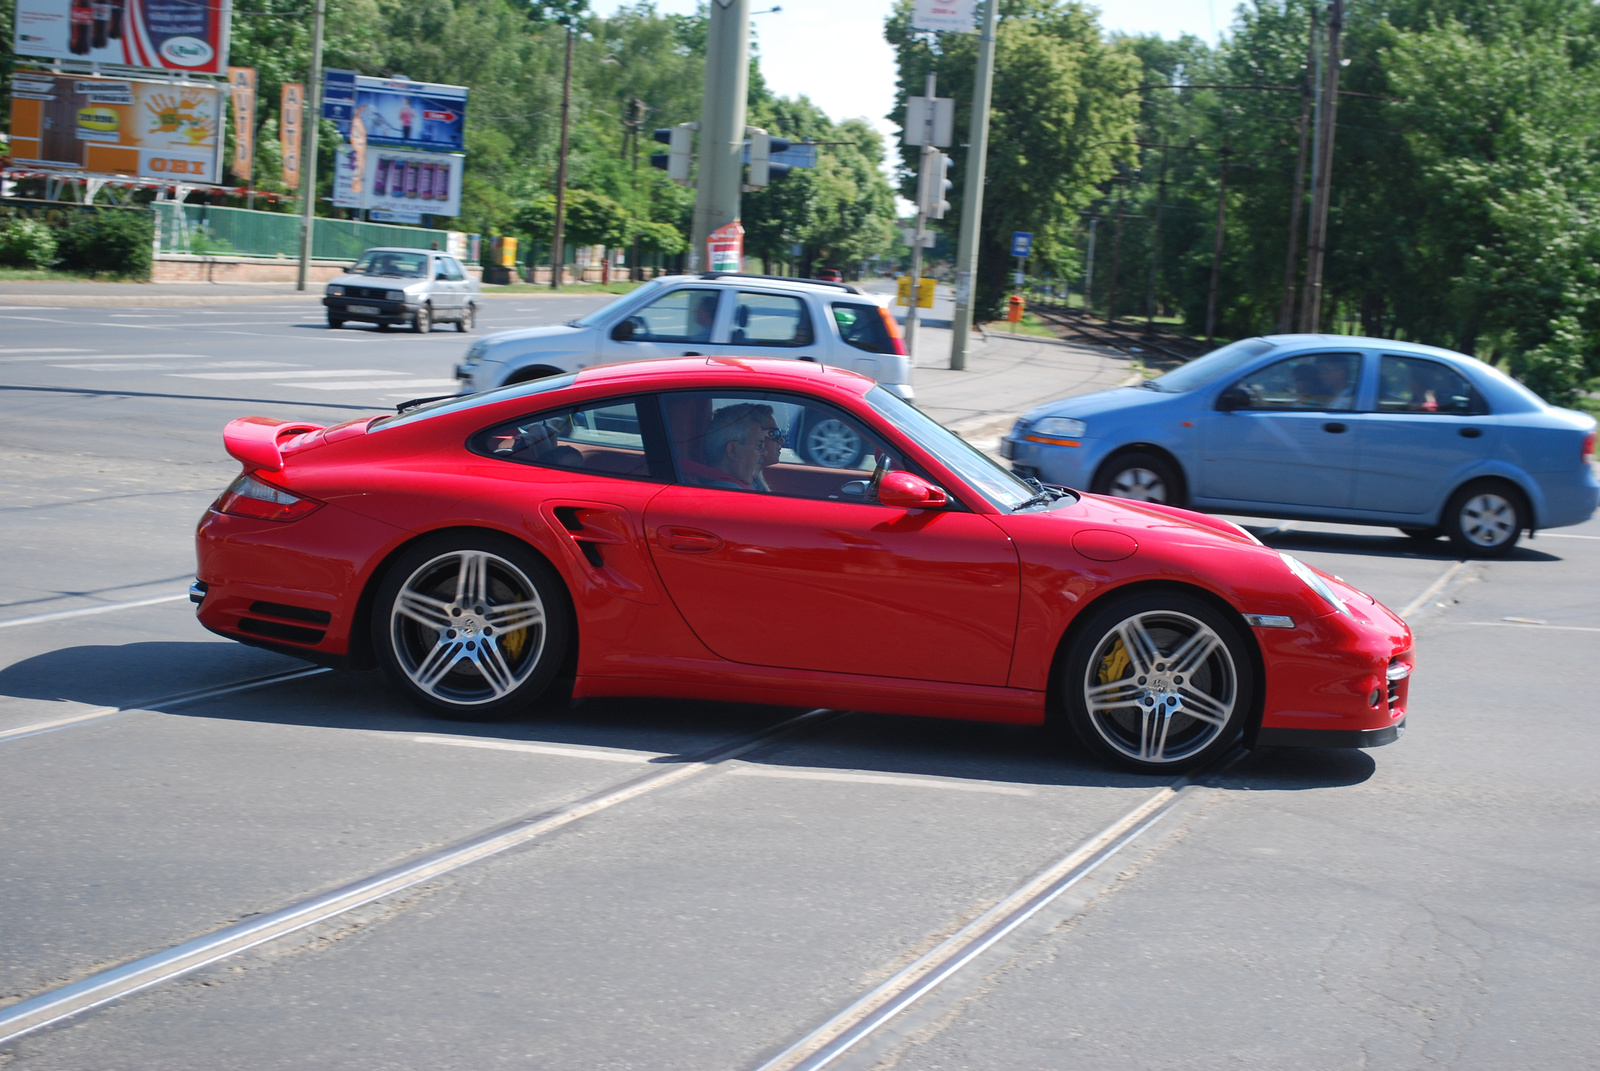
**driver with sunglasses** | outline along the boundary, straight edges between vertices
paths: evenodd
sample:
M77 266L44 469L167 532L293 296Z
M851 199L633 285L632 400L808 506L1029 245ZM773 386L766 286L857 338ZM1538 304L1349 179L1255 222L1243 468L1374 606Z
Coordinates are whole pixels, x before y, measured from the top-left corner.
M737 403L714 411L703 441L706 466L712 471L697 474L702 485L771 492L762 469L778 461L784 438L778 426L771 406L757 403Z

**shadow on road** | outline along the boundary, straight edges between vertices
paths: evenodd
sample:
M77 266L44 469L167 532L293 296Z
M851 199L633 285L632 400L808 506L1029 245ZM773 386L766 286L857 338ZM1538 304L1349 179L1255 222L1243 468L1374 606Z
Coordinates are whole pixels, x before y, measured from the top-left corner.
M1382 529L1374 530L1371 534L1350 532L1330 532L1294 529L1283 531L1259 529L1255 532L1263 542L1274 549L1289 550L1314 550L1364 556L1448 561L1459 560L1460 555L1449 541L1442 538L1427 542L1416 540L1397 534L1388 534ZM1536 549L1523 542L1498 561L1553 562L1562 560L1560 556Z
M502 741L621 749L656 753L655 765L688 761L794 716L801 708L665 699L594 699L536 712L505 723L455 722L432 717L414 706L378 672L332 672L202 700L164 699L309 667L297 660L235 644L204 642L153 642L58 649L0 669L0 696L155 711L178 716L384 733L444 735ZM950 778L1040 786L1157 787L1172 779L1108 769L1071 742L1041 727L887 715L854 713L775 741L740 760L767 766ZM1374 763L1363 754L1262 750L1229 771L1224 783L1242 788L1312 788L1355 784L1371 775Z

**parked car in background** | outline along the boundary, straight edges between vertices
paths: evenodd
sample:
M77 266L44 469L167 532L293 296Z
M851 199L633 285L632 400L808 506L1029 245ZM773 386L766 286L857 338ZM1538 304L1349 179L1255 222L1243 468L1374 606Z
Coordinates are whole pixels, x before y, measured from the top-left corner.
M780 357L846 369L870 377L904 400L911 400L910 361L895 321L880 299L847 284L730 273L660 277L577 321L495 333L474 342L455 372L465 394L606 364L667 357ZM866 443L848 426L837 421L792 428L793 440L809 462L827 467L851 467L860 459Z
M323 300L330 329L337 329L351 321L374 323L380 331L401 323L416 332L427 333L436 322L453 322L461 333L470 331L476 322L481 287L478 281L466 272L457 257L435 251L400 248L375 248L365 251L348 271L328 282Z
M1481 361L1453 351L1389 340L1331 335L1283 335L1239 340L1143 384L1052 402L1026 413L1002 442L1001 451L1019 475L1105 494L1219 512L1393 526L1419 541L1447 535L1463 553L1494 556L1510 551L1522 532L1581 523L1594 513L1600 493L1593 469L1597 421L1585 414L1549 405L1516 381Z
M829 269L822 269L817 272L816 280L826 282L843 282L843 276L839 269Z

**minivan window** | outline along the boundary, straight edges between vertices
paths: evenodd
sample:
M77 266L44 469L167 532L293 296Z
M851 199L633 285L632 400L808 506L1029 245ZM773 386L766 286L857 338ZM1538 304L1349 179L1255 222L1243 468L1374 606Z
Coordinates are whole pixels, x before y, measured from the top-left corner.
M873 353L892 354L897 352L884 321L884 316L880 307L874 304L835 301L831 303L832 313L842 340L852 347Z

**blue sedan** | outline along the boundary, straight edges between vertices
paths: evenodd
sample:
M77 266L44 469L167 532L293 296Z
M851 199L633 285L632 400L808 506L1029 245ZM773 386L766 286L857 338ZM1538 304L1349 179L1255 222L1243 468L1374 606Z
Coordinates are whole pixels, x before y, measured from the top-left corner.
M1594 513L1600 493L1593 469L1597 421L1585 414L1548 405L1521 384L1481 361L1452 351L1388 340L1330 335L1285 335L1240 340L1143 384L1050 402L1023 415L1000 447L1018 474L1052 484L1209 511L1394 526L1417 540L1446 535L1464 552L1484 556L1508 553L1523 532L1581 523Z

